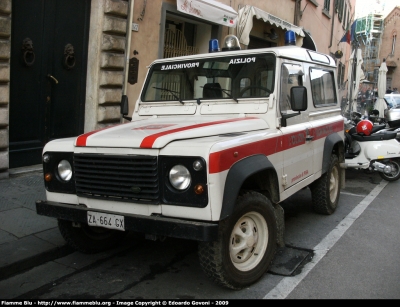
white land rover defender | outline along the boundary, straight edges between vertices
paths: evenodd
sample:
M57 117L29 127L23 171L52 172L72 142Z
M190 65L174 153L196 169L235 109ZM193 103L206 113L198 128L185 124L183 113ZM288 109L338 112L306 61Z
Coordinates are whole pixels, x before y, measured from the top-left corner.
M238 289L251 285L268 270L278 248L284 246L284 212L279 203L304 188L310 187L313 209L319 214L333 214L338 204L340 190L344 185L344 170L339 167L344 160L344 124L337 93L335 61L329 56L295 46L288 46L248 50L240 50L237 38L229 34L225 47L219 52L156 60L151 64L131 118L127 117L127 96L122 96L121 113L128 122L71 138L50 141L43 149L43 165L46 199L35 202L38 214L57 218L60 232L70 246L84 253L98 252L116 245L127 231L139 232L151 237L173 237L199 241L198 253L201 266L208 277L221 286Z

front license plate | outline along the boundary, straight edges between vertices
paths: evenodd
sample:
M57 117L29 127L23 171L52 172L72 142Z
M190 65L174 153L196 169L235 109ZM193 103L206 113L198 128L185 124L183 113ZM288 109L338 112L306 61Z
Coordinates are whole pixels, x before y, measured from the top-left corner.
M87 217L88 225L118 230L123 231L125 231L124 222L124 216L108 214L104 213L87 211Z

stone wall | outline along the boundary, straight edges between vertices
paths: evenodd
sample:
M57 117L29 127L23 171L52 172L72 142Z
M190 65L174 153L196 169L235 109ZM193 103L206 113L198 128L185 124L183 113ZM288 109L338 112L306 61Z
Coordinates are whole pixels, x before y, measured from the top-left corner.
M10 70L10 51L11 47L10 43L11 35L11 0L0 0L0 179L6 178L10 175L8 171L9 165L9 156L8 152L9 144L8 130L9 122L9 92Z
M129 0L92 0L91 7L88 61L87 84L85 104L85 121L84 132L102 128L106 126L121 123L119 106L124 82L124 66ZM10 62L11 18L12 0L0 0L0 179L9 177L9 96Z
M98 43L94 41L90 40L89 45L89 56L96 54L95 49L101 50L95 57L89 60L87 84L89 84L87 93L85 123L85 132L120 123L121 119L120 114L120 102L123 88L124 80L125 49L126 45L127 23L129 4L129 0L104 0L103 6L92 3L91 24L91 29L90 36L92 35L98 39ZM95 64L98 69L90 71L90 62ZM102 21L96 20L92 20L101 14ZM90 50L94 50L93 54Z

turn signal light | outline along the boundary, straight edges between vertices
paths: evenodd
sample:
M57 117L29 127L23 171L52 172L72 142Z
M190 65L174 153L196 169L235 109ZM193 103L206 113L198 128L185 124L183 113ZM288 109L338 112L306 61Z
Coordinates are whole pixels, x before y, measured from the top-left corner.
M199 184L197 184L194 188L194 190L195 194L200 195L204 193L205 189L203 185Z
M44 175L44 179L46 182L50 182L52 179L52 175L49 173L47 173Z

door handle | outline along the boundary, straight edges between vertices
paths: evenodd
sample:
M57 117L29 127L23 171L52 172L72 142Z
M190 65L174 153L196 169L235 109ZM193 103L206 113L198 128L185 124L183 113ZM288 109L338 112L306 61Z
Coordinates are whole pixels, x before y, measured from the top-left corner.
M60 82L53 76L49 74L46 76L51 79L57 84Z
M312 141L314 137L315 136L310 135L309 129L307 127L306 130L306 138L305 138L307 142L310 141Z

